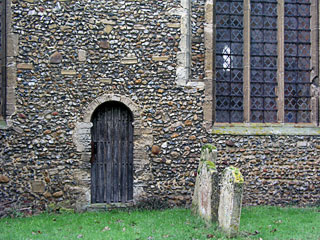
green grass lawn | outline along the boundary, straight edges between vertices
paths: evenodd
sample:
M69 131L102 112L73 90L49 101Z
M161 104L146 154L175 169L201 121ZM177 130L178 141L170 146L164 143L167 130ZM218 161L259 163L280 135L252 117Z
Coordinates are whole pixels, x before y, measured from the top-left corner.
M112 239L116 240L157 239L225 239L224 235L218 231L215 225L209 228L199 219L193 216L188 209L171 209L162 211L149 211L145 210L126 212L128 211L114 211L101 213L65 214L44 214L37 216L22 218L8 218L0 219L0 240L43 239L48 240L79 239L102 240ZM243 209L241 219L241 236L235 239L279 239L284 240L311 239L320 240L320 208L289 208L267 207L248 207Z

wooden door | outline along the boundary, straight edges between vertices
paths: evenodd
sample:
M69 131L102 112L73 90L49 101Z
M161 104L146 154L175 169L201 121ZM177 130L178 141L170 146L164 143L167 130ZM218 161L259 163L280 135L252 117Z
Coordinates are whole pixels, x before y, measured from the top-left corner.
M129 109L121 103L117 102L107 102L99 107L94 113L92 119L93 124L92 133L92 157L91 162L92 166L91 171L91 203L109 203L126 202L133 199L133 118Z

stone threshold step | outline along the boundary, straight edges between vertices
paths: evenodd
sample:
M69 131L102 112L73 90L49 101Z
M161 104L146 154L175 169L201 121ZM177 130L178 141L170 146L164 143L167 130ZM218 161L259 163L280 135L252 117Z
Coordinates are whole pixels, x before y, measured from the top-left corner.
M132 201L128 202L124 202L126 203L121 202L117 203L100 203L90 204L86 206L86 211L90 212L97 211L109 211L115 209L121 209L130 208L134 206L134 202Z

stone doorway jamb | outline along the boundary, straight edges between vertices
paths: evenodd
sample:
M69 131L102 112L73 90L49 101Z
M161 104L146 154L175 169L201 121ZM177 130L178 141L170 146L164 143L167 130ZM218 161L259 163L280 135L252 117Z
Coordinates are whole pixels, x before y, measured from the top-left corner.
M93 125L91 121L92 113L102 104L109 101L115 101L123 103L129 108L133 115L134 120L133 124L134 128L134 134L133 138L134 146L133 158L134 170L134 180L133 187L134 195L133 197L135 202L146 196L146 191L144 190L148 183L146 180L151 180L152 176L149 166L150 162L147 150L148 146L152 146L153 140L152 129L142 127L141 110L137 104L132 101L129 97L115 94L104 94L93 101L88 105L83 114L83 122L77 122L73 135L73 141L78 151L81 155L82 168L78 170L79 174L75 172L75 176L81 176L82 179L74 179L78 182L80 182L84 185L80 186L83 190L83 197L80 202L80 210L83 210L84 206L89 206L91 201L90 190L91 185L90 184L91 179L90 172L91 166L90 162L91 154L91 128ZM82 180L86 178L86 182Z

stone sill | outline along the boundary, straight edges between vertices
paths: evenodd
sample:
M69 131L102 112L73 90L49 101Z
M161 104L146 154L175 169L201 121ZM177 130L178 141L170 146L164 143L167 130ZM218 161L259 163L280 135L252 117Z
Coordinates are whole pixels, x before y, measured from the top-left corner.
M297 125L299 124L240 124L215 124L212 129L212 134L223 135L254 135L263 136L272 135L295 136L315 136L320 135L320 127L315 126L311 124Z

